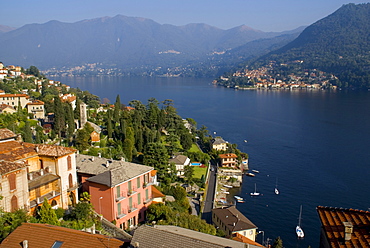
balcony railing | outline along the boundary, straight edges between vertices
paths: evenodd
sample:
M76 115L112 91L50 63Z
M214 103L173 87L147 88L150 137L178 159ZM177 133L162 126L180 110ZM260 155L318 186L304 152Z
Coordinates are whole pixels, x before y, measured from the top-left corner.
M38 205L43 203L45 197L46 198L48 199L46 200L50 200L62 194L60 193L62 192L56 191L52 191L42 196L38 197L36 197L36 199L30 201L30 207L32 208Z
M116 199L115 197L116 201L117 202L118 202L126 198L127 196L125 192L121 192L119 196L116 195Z

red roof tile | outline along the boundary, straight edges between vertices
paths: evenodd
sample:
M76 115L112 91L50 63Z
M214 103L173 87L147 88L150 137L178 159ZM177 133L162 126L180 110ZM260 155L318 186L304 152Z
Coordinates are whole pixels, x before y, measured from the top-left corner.
M85 232L62 227L55 226L47 224L31 223L23 223L5 239L0 243L0 248L17 248L21 247L22 242L26 240L28 241L28 247L47 248L53 247L53 244L57 241L61 242L63 248L83 248L87 247L94 248L118 248L123 246L124 242L118 239L98 234L92 234Z

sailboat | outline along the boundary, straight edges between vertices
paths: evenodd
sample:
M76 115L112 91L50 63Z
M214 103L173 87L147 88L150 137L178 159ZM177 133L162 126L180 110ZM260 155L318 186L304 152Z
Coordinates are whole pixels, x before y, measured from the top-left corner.
M256 183L255 186L255 191L249 194L252 196L259 196L260 194L260 193L256 191Z
M279 190L277 188L277 183L278 179L276 177L276 183L275 190L274 190L276 195L280 194L279 193Z
M300 207L299 221L297 226L296 227L296 233L298 237L298 238L302 238L304 237L304 233L301 227L301 222L302 208L302 204Z

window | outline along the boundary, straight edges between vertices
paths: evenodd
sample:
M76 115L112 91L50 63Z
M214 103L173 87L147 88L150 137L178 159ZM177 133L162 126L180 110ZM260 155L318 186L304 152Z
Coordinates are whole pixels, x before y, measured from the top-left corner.
M44 160L40 159L39 160L40 169L44 169L43 161Z
M117 196L115 197L119 198L121 196L120 191L121 193L120 186L117 186L116 189L116 194Z
M132 191L131 182L130 180L128 183L128 191L131 192Z
M55 241L51 248L59 248L63 245L63 241Z
M69 178L68 176L69 180L69 188L72 188L73 186L73 179L72 174L69 174Z
M138 193L137 198L138 205L142 204L141 203L141 193Z
M118 216L120 216L122 214L121 203L119 203L117 204L117 208Z
M71 156L68 156L67 158L67 162L68 170L71 170L72 168Z
M141 181L139 176L137 179L137 188L138 190L141 186L140 183L141 185L140 181Z
M129 198L129 208L131 211L132 207L132 198Z
M148 189L146 189L145 192L145 198L147 201L149 197L148 193Z
M9 182L9 186L11 191L16 189L16 174L13 173L9 175L8 178Z
M14 211L19 209L18 205L18 201L16 196L14 194L13 197L11 199L11 211Z

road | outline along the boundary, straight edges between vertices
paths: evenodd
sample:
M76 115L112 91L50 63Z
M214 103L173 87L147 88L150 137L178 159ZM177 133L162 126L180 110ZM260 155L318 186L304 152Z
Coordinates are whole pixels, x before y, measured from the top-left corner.
M207 223L212 224L212 212L211 212L214 206L214 199L216 187L216 177L217 167L211 160L210 171L210 175L209 175L207 191L202 214L202 219L206 220Z

